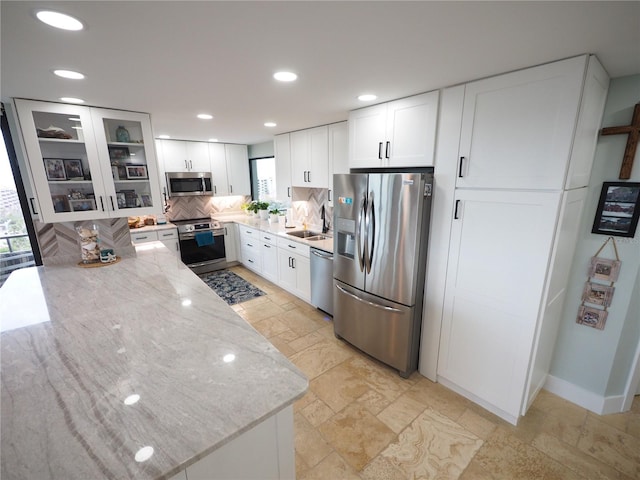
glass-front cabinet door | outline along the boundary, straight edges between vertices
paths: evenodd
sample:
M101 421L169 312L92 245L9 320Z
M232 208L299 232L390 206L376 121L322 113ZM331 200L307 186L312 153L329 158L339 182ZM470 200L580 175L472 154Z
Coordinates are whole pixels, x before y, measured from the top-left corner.
M30 166L41 210L42 220L46 222L105 218L109 216L105 203L104 190L89 108L72 105L30 101L16 101L16 106Z
M41 219L45 222L72 221L162 213L162 204L159 186L157 164L149 116L145 114L72 105L16 99L15 103L41 211Z
M118 213L111 216L133 216L162 212L162 203L154 143L148 114L114 110L92 109L93 128L95 133L108 202L108 209Z

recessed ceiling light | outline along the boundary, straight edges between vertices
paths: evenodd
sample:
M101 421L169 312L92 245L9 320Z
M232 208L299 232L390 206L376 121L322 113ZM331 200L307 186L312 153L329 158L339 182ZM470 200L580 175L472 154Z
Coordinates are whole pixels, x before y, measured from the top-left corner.
M159 135L158 138L163 139L169 139L170 137L169 135L163 134L164 135Z
M281 72L276 72L273 76L276 80L284 82L291 82L296 80L298 75L292 72L283 71L279 71Z
M202 114L198 114L197 116L199 119L208 120L212 119L213 117L212 115L208 114L200 113Z
M377 96L373 94L364 94L357 97L359 101L372 101L378 98L377 97Z
M52 71L54 74L60 77L70 79L84 79L85 75L79 72L68 70L60 69Z
M218 139L216 138L209 138L208 141L211 142L218 142Z
M264 125L266 127L275 127L277 124L273 122L265 122Z
M60 100L67 103L71 103L78 104L84 103L86 102L82 99L73 97L60 97L59 100Z
M36 13L37 18L44 23L53 27L67 30L76 31L84 29L83 23L75 18L68 15L53 11L42 10Z

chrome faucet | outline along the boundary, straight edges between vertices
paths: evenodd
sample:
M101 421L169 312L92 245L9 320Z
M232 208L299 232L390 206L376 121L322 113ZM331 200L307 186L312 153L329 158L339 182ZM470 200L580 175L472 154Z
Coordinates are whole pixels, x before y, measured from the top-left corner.
M326 220L326 212L325 207L326 206L322 205L321 212L321 218L323 222L322 227L322 233L325 234L329 231L329 225L327 221Z

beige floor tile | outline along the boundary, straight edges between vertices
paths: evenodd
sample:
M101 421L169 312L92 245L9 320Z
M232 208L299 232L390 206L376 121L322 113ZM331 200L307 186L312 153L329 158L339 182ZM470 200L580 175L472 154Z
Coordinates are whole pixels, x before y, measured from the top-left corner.
M316 331L322 327L315 320L311 319L305 311L299 307L291 310L286 311L279 307L282 312L280 319L285 324L294 332L299 336L303 336Z
M631 478L626 476L622 477L620 473L612 467L607 465L553 436L543 433L534 438L533 446L550 457L567 467L584 479L603 480L625 478Z
M353 403L318 427L323 436L338 453L358 472L387 445L395 438L395 434L368 411L357 403Z
M322 460L318 465L308 470L305 474L300 477L300 480L360 480L360 477L355 470L340 457L337 453L333 452Z
M578 443L578 448L593 457L623 473L633 478L640 478L640 440L589 415L584 426L583 433Z
M466 411L470 402L454 392L439 384L424 378L420 380L407 391L407 395L417 401L423 404L425 408L429 407L455 421Z
M320 398L336 413L359 398L369 390L368 382L356 374L343 363L332 368L314 379L310 383L310 389Z
M290 342L289 345L292 349L296 351L300 351L325 339L325 337L317 331L315 331Z
M305 407L301 411L302 415L308 420L310 424L316 427L324 422L333 416L335 412L330 408L320 399L317 399Z
M359 354L354 356L345 363L345 366L354 374L362 378L366 378L371 388L380 393L391 401L397 398L412 386L411 382L400 377L396 371L389 367L369 357Z
M380 455L378 455L367 465L365 467L360 473L362 480L407 480L405 474L392 465L388 460Z
M388 406L392 401L377 391L370 389L367 392L357 399L357 402L366 408L370 412L374 415L377 415Z
M322 436L300 413L295 413L294 418L295 442L295 450L309 468L313 468L315 466L333 451L331 447Z
M428 408L399 435L397 442L390 445L380 454L406 475L406 478L448 478L455 479L460 476L483 443L481 439L454 422L449 418Z
M268 339L283 333L288 330L288 327L283 323L278 320L278 315L272 316L252 323L253 327L261 333L265 337Z
M485 470L479 462L474 457L462 474L460 475L459 480L493 480L495 477Z
M279 316L285 314L286 312L276 304L267 301L263 303L250 305L244 305L243 311L239 312L239 315L252 324L269 317L277 315Z
M464 413L458 418L457 423L480 438L486 440L497 427L496 423L489 420L484 417L479 415L470 409L466 409Z
M317 400L317 396L311 390L307 390L307 391L303 397L294 402L294 412L300 411L310 404Z
M527 443L523 442L502 426L499 426L484 444L477 453L474 460L496 480L532 479L583 480L580 476L571 470Z
M349 358L351 354L339 348L325 340L323 340L292 356L289 359L304 372L310 380L312 380L323 373Z
M423 404L403 394L378 414L377 418L387 425L390 429L396 433L400 433L405 428L420 414L426 409Z
M308 469L309 471L309 467L301 456L296 452L295 455L295 466L296 478L300 478Z
M298 353L290 347L287 341L283 339L280 335L272 337L268 340L283 354L288 357L290 357L296 353Z

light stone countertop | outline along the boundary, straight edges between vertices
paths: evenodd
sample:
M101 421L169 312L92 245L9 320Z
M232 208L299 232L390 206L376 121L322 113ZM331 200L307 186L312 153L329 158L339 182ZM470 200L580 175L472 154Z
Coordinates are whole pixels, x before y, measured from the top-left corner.
M301 398L309 386L305 376L158 241L137 248L137 256L100 268L81 268L75 265L27 268L13 272L0 291L1 351L1 479L155 479L169 477ZM147 461L137 462L134 455L146 446L153 447L153 454ZM222 358L231 353L236 359L227 363ZM139 401L127 406L125 399L133 400L139 395Z
M130 228L130 232L133 233L145 232L158 231L178 228L176 225L169 222L165 224L147 225L147 226L136 228Z
M215 214L211 217L221 222L232 222L252 227L259 230L281 236L293 241L307 245L312 248L316 248L333 254L333 238L323 240L311 241L300 238L287 234L287 232L298 231L303 230L302 224L291 229L285 228L284 223L278 222L273 224L268 221L257 219L244 214ZM307 229L321 233L321 228L313 225Z

